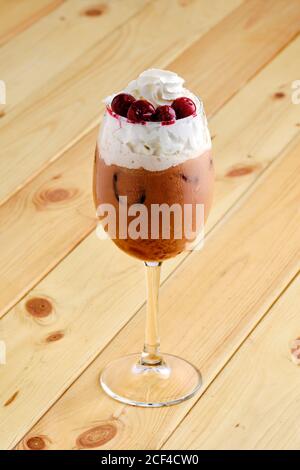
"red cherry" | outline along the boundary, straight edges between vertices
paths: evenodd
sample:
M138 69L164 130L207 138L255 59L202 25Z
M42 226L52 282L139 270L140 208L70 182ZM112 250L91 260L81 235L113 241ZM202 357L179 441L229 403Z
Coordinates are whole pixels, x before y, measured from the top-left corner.
M164 122L171 121L175 121L176 119L176 114L174 110L171 106L166 105L162 105L157 108L154 115L153 115L151 120L154 121L166 121Z
M127 114L127 118L131 121L136 122L150 121L152 117L152 116L155 112L155 109L151 103L146 100L138 100L131 104Z
M196 106L194 102L190 98L184 97L180 97L175 100L172 104L172 108L173 108L176 114L176 119L181 119L189 116L194 114L196 111Z
M122 93L115 96L112 101L111 106L112 111L117 114L124 117L127 117L127 113L129 108L134 101L135 103L135 99L132 95L124 93Z

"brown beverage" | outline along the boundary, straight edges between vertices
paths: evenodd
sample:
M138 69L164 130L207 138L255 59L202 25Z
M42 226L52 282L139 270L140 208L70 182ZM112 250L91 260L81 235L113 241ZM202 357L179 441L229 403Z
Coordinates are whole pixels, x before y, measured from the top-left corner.
M150 171L142 168L131 169L113 164L107 166L96 148L94 172L94 200L97 208L99 204L108 203L115 207L118 222L119 218L120 196L127 196L128 207L134 204L145 204L148 214L148 239L133 239L129 237L124 239L120 238L120 228L117 222L116 236L113 240L118 247L127 253L144 261L162 261L175 256L185 250L192 240L185 237L183 226L181 232L183 237L176 239L176 230L174 216L170 215L170 239L164 239L160 220L158 239L151 239L151 204L181 205L183 214L184 204L190 204L194 207L191 213L193 219L189 222L196 232L196 217L195 210L196 204L203 204L205 220L209 212L212 200L214 172L211 151L207 151L198 157L186 161L180 164L161 171ZM128 216L127 221L129 225L133 217ZM187 222L183 217L182 223Z
M107 107L96 148L94 174L94 198L96 207L109 203L114 209L116 216L115 230L104 227L117 246L127 253L144 261L162 261L177 255L187 248L197 237L203 227L204 220L200 224L197 215L198 206L202 205L204 212L202 219L207 217L211 205L214 175L211 151L211 143L205 115L201 101L182 86L184 81L172 72L150 69L126 87L133 94L121 93L108 99ZM133 235L129 230L134 219L131 207L136 204L143 205L148 214L143 220L143 230ZM158 204L169 207L168 220L161 213L157 219L152 211ZM103 210L99 217L105 226L106 216ZM175 206L181 213L181 218L170 209ZM126 205L127 219L119 217L124 211ZM156 229L155 236L152 231L154 224ZM189 204L190 211L184 212ZM166 223L169 227L169 233L166 229Z

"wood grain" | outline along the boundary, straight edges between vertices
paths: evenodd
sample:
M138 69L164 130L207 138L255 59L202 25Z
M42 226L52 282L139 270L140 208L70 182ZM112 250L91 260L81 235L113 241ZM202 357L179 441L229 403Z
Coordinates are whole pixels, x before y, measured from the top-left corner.
M7 248L0 252L0 272L3 287L0 302L0 314L2 315L59 262L94 226L94 210L90 196L92 175L92 160L97 130L93 130L60 158L0 207L0 217L3 221L0 237L0 244ZM210 227L215 224L239 197L277 156L288 143L300 130L296 125L298 121L298 109L290 101L290 82L300 73L299 62L295 59L300 53L300 41L298 38L270 64L210 121L216 164L216 194L213 212L209 221ZM60 189L71 196L61 201L36 205L36 202L52 188ZM226 75L217 75L220 89L227 83ZM273 97L279 89L285 96L278 100ZM50 232L48 222L55 225L55 236ZM175 267L180 262L177 258L170 263ZM211 109L211 101L206 102L208 114ZM19 258L23 259L21 271ZM69 194L70 188L76 193ZM240 109L244 110L241 118Z
M0 47L7 42L39 20L41 18L45 16L62 4L66 0L20 0L16 1L6 0L0 0L0 10L1 14L0 19Z
M163 66L177 57L179 53L195 41L224 15L224 4L230 10L230 3L216 2L214 9L210 2L190 2L185 8L177 2L167 16L165 10L169 6L164 2L152 2L141 12L90 50L62 73L52 79L50 85L36 91L35 96L23 101L19 108L3 118L2 150L7 156L7 161L13 163L0 166L0 170L4 180L0 193L1 200L7 198L17 186L22 185L37 172L62 153L64 149L82 136L86 131L99 122L100 112L99 104L104 95L111 93L113 88L118 89L144 69L150 65ZM298 30L299 24L299 9L294 0L286 7L279 1L279 8L275 7L273 12L279 25L283 21L288 22L291 33L276 36L277 51L283 47ZM253 49L257 49L257 42L267 40L266 28L256 29L251 34L251 24L248 30L244 32L252 37ZM258 59L254 68L261 68L270 58L267 49L265 55L257 55ZM161 17L165 17L159 35L154 34L153 24ZM264 2L259 1L257 5L257 11L261 8L265 11ZM180 28L173 27L180 17ZM233 28L236 23L236 18L232 17L231 24ZM23 137L16 141L14 137L15 133ZM20 170L17 174L14 169L17 164ZM231 55L228 54L229 68ZM248 45L243 52L248 51ZM130 50L130 54L123 53Z
M299 0L288 1L282 0L248 0L224 19L221 24L216 25L209 32L174 63L169 66L184 75L187 80L193 80L195 89L200 91L202 100L211 102L211 112L213 113L223 104L267 63L273 59L278 53L283 48L299 33L300 15ZM216 79L220 75L224 74L225 70L228 80L221 89ZM212 55L214 59L213 65L211 61ZM253 63L257 64L255 69Z
M110 34L137 13L143 10L147 4L147 0L138 1L134 0L113 0L106 2L93 3L89 0L67 0L58 8L44 17L30 28L0 49L1 76L6 82L9 93L5 110L5 119L0 120L0 129L10 117L15 119L22 107L18 108L24 100L27 104L26 109L34 106L36 99L35 93L40 90L45 99L53 90L52 79L63 72L93 47L97 47L100 41ZM32 114L28 113L27 121L37 124ZM91 4L97 10L99 14L90 15Z
M3 205L0 209L1 226L0 243L3 247L0 252L1 268L1 315L39 281L68 253L95 227L96 219L91 196L92 174L92 157L97 134L93 132L80 141L76 147L66 152L63 158L48 167L47 172L42 172L35 180L24 187Z
M53 361L53 372L56 378L50 389L47 382L47 394L39 393L35 400L36 417L40 416L55 399L81 372L86 366L128 320L144 301L142 265L118 252L111 242L107 241L102 247L93 233L27 296L0 322L0 327L9 345L10 351L10 360L14 371L18 371L18 389L22 389L19 399L18 414L23 408L24 412L22 419L25 431L28 421L27 394L32 395L32 382L28 386L25 378L32 375L37 391L43 387L44 371L51 375ZM294 122L295 107L280 99L280 105L266 94L265 83L272 83L276 89L278 82L282 77L276 74L286 62L286 55L290 56L290 49L295 54L296 42L274 62L220 111L223 117L218 123L219 142L216 146L216 153L224 151L224 159L228 159L228 169L224 168L222 159L217 158L217 194L210 224L216 223L230 207L232 201L228 195L234 190L236 197L246 190L270 161L275 159L281 149L278 145L279 139L284 146L286 134L291 138L290 130L298 132ZM262 160L261 167L245 175L227 176L228 171L232 172L234 158L238 162L243 154L246 158L249 142L263 122L265 127L261 128L261 139L254 142L259 156L259 142L264 150L261 155L266 156L271 160ZM43 368L39 367L39 354L43 354L43 348L39 349L35 343L27 343L27 337L46 337L57 332L68 332L63 340L51 343L53 356L45 355ZM31 298L48 299L53 307L51 315L42 322L28 315L26 304ZM241 135L240 146L236 150L227 139L228 122L239 120ZM7 383L5 401L15 392L15 381L10 382L10 374L2 376L3 383ZM183 258L178 257L166 264L163 272L165 278ZM13 408L8 412L5 408L3 420L8 419L7 429L15 426ZM243 128L239 110L246 100L248 104L248 111L244 115L245 119ZM12 344L10 331L22 331L24 336L15 338ZM259 116L264 108L264 120L256 122L255 116ZM80 349L82 356L79 365L76 353ZM282 113L280 106L284 106L286 119L281 119ZM265 153L268 148L270 150L273 141L273 153ZM30 420L33 420L34 410L30 409ZM270 128L270 116L274 116L273 124ZM57 361L62 361L63 366L57 367ZM223 202L227 193L228 205ZM29 361L32 356L36 358L36 362ZM251 99L255 89L256 99ZM269 135L269 144L264 138ZM236 189L240 183L240 193ZM223 184L228 192L222 190ZM219 119L217 114L212 120ZM22 371L26 368L26 376Z
M268 448L272 446L286 448L297 445L295 422L289 427L298 400L294 370L268 406L268 394L280 372L286 371L286 356L280 357L274 374L266 374L283 324L283 313L271 305L278 299L291 313L291 327L296 326L296 308L289 308L297 292L284 301L291 288L283 292L299 270L299 199L299 108L291 102L291 83L299 74L299 1L242 0L154 1L116 0L92 3L88 0L47 1L19 0L20 10L14 10L16 2L0 1L6 16L0 18L0 52L1 76L8 84L8 103L0 114L1 151L0 220L0 277L1 281L0 314L8 313L0 320L0 337L7 345L7 366L1 366L0 417L0 447L22 449L159 448L183 441L187 448L210 446ZM99 370L112 358L141 348L144 326L144 278L141 264L119 252L111 242L99 242L91 232L95 223L91 197L91 165L98 124L103 107L101 97L123 87L125 83L148 66L169 67L187 78L189 86L204 98L210 116L216 164L216 198L208 228L208 240L203 253L184 254L163 265L162 326L163 349L182 355L202 368L205 391L215 379L216 394L223 392L229 405L242 386L237 374L244 356L249 357L256 332L248 337L258 324L257 334L262 340L267 359L262 365L262 375L245 396L244 406L254 393L255 384L262 384L261 397L255 397L253 417L240 407L231 416L240 420L235 423L223 414L226 409L215 410L209 390L203 397L169 409L143 410L117 404L101 393L98 382ZM204 425L199 430L197 423L203 412L209 417L207 428L213 431L213 423L218 423L223 431L211 436ZM293 399L283 411L273 409L290 393ZM277 318L268 324L272 332L271 338L263 331L269 315ZM266 415L255 433L255 423L265 409ZM274 433L265 423L274 420ZM285 354L284 344L280 342L279 354ZM251 436L233 432L251 430ZM184 436L192 426L192 436Z
M86 194L91 191L92 161L94 150L97 130L93 129L80 143L65 153L57 163L52 164L48 172L42 173L22 188L0 208L0 217L6 220L5 227L0 236L7 248L0 253L4 264L3 281L5 288L3 295L0 300L0 315L6 312L29 289L72 249L93 226L90 221L94 215L91 198L86 200ZM51 213L55 219L56 230L55 245L51 244L51 251L44 242L44 238L50 237L48 227L45 223L45 215L43 210L36 210L36 205L32 203L32 197L40 192L40 187L46 184L53 185L52 179L55 174L63 176L57 183L57 187L68 190L69 185L77 189L75 206L71 198L69 208L72 212L71 220L75 222L66 227L64 209L62 205L52 204ZM204 9L199 31L206 30L212 21L212 15L208 15ZM40 161L40 152L52 145L49 141L45 148L40 149L39 154L29 155L30 161ZM152 12L152 21L157 20L157 16L161 11L160 3ZM20 255L24 261L23 268L20 271L19 262ZM224 16L231 2L227 2L223 14ZM99 107L99 102L91 100L93 106ZM78 81L78 76L72 78L75 85ZM11 130L15 136L15 122ZM82 211L78 212L78 204L81 204ZM221 15L221 6L219 2L219 15ZM61 129L61 136L65 133L65 129ZM8 160L7 155L4 160L7 166ZM22 241L21 248L19 240L20 233ZM178 46L180 52L182 48L181 42ZM29 216L32 224L27 224ZM72 95L72 104L76 95ZM84 150L85 159L81 157ZM56 138L51 141L56 143ZM197 8L201 7L201 1ZM97 79L93 76L93 82ZM101 90L97 82L97 88ZM215 18L219 18L217 13ZM22 161L22 165L26 163Z
M300 445L299 426L299 387L300 383L299 368L291 360L290 347L293 340L299 336L300 331L299 312L300 276L298 276L260 324L248 338L237 353L213 383L165 445L164 449L225 449L298 450Z
M300 191L299 180L300 162L299 158L300 144L299 138L297 144L284 159L271 167L236 211L217 229L207 241L203 252L193 253L182 264L161 289L161 327L162 349L176 354L194 362L203 372L204 390L223 367L300 268L300 218L299 205ZM20 444L19 448L28 448L28 440L40 436L45 436L45 448L50 449L76 449L82 433L100 436L101 426L111 425L115 431L107 441L100 441L102 449L155 449L161 447L168 437L186 414L198 397L174 407L155 409L145 409L125 406L112 400L101 391L98 382L98 373L107 362L117 357L140 348L145 314L144 307L115 338L78 380L49 411ZM116 318L112 316L107 321L106 330ZM56 381L61 369L56 362ZM13 422L14 411L12 407L9 429ZM93 332L90 332L89 340L91 345ZM70 369L65 362L64 371Z

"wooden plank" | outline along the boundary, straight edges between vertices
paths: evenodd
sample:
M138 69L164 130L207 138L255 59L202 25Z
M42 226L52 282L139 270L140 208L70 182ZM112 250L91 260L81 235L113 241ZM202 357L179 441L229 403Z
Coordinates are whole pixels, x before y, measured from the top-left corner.
M0 0L0 10L1 14L0 19L0 46L7 42L39 20L41 18L47 15L56 8L62 4L65 0L20 0L16 1L6 0Z
M281 161L271 166L239 208L207 239L204 251L192 253L182 264L164 285L161 290L161 334L163 350L176 353L195 363L202 371L205 389L252 330L300 268L300 217L299 206L300 138L297 144ZM98 373L107 362L126 353L138 350L141 346L145 313L143 309L129 322L92 364L21 442L19 448L29 448L36 440L47 449L69 449L99 447L103 449L155 449L160 448L199 397L170 408L146 409L125 406L109 398L100 389L98 382ZM50 370L52 357L41 348L34 355L35 361L45 360L44 367L51 376L46 387L53 387L61 373L69 373L69 363L64 360L70 352L68 343L56 342L57 354L53 376ZM9 422L4 418L5 435L0 440L12 443L7 437L17 415L24 430L24 413L20 418L20 400L16 400L10 411ZM26 393L20 381L17 388L14 380L14 387L10 389L11 396L19 389L22 394ZM27 379L38 378L28 364ZM106 331L115 319L113 312L107 319ZM93 342L92 338L100 322L89 333L90 348ZM40 377L39 395L43 395L45 386ZM31 387L31 401L36 404L37 394L33 397L34 387ZM83 336L85 328L82 319L79 328ZM85 353L81 343L77 350ZM108 425L112 433L106 433ZM19 327L15 318L15 328ZM139 290L139 284L133 287Z
M1 316L34 285L42 278L95 227L96 219L91 196L92 172L92 156L96 139L96 133L92 132L80 141L76 146L65 153L64 157L50 167L11 198L0 208L1 227L0 236L0 243L2 248L0 252L0 261L4 263L1 269Z
M36 101L35 92L40 89L45 99L52 89L51 84L54 77L63 72L91 48L96 47L102 39L127 21L133 16L144 9L148 2L144 0L137 2L133 0L112 0L108 3L98 3L96 7L88 0L67 0L63 4L5 46L0 49L1 77L7 83L8 95L5 118L0 121L0 130L6 119L18 115L18 109L12 114L13 109L27 99L26 109L32 107Z
M154 63L158 66L164 66L175 58L181 50L184 50L224 15L224 5L231 7L229 2L217 2L214 8L210 2L189 2L185 7L176 2L171 10L166 2L152 2L143 11L96 46L92 48L65 71L52 79L49 84L36 92L33 97L24 100L21 105L3 118L2 127L2 150L11 164L0 163L0 171L4 181L0 189L0 200L7 198L13 191L49 163L49 160L57 158L67 146L80 138L86 131L99 122L100 114L99 104L103 96L111 92L112 88L119 89L142 70ZM269 26L274 28L283 22L289 24L284 34L277 34L274 39L277 51L284 47L299 29L300 12L298 0L292 0L288 4L282 0L278 0L272 7L272 16L276 20ZM269 49L263 47L263 41L268 41L268 31L264 27L256 28L256 24L252 22L246 32L252 39L252 51L257 49L257 43L262 41L260 47L265 51L264 55L258 54L253 66L257 70L270 60ZM256 14L268 18L270 16L265 7L266 2L255 0ZM239 60L246 60L249 52L249 43L242 51L244 59L239 55ZM161 17L163 17L159 35L153 26ZM224 54L230 68L232 60L231 50ZM232 12L231 25L234 30L236 18ZM244 13L249 14L248 2L245 7ZM180 19L180 28L175 26ZM16 134L23 138L15 139ZM14 171L17 165L20 171Z
M4 221L0 235L0 245L7 248L0 253L0 273L3 287L0 302L0 314L2 315L13 305L77 244L93 227L94 208L90 197L92 173L92 159L97 131L93 131L36 178L6 202L0 209L0 218ZM300 130L296 125L299 119L297 106L290 104L290 83L300 72L298 57L300 53L300 41L298 38L270 64L266 68L263 72L250 83L210 121L216 158L217 183L214 209L209 222L210 226L214 225L254 180ZM218 75L217 79L220 89L227 87L227 75ZM53 199L53 188L61 190L60 200ZM49 230L48 219L55 224L55 238ZM286 95L280 99L274 99L278 90ZM171 264L175 267L179 261L177 257ZM210 114L211 102L207 101L207 109ZM61 175L59 179L53 180L57 175ZM36 205L42 199L45 203ZM22 269L20 269L20 259L22 259ZM48 205L44 196L48 197ZM65 223L67 213L68 224ZM211 60L213 65L214 59L212 55Z
M0 236L6 247L0 254L2 265L5 269L1 275L5 288L0 299L0 316L4 313L50 269L71 250L92 227L91 220L94 215L93 203L84 197L91 189L92 156L94 152L97 131L93 130L80 144L64 154L62 160L50 166L49 173L43 173L19 191L0 208L0 217L6 220L5 227ZM44 241L44 237L49 237L47 225L44 216L40 217L44 210L37 210L34 200L46 185L53 187L52 177L58 174L63 176L56 183L58 188L62 189L67 197L69 187L77 188L75 206L72 200L67 201L73 223L65 227L65 220L64 207L55 203L51 205L51 213L55 219L57 229L55 240L56 245L51 244L52 250L50 251ZM204 27L207 18L207 29L212 20L205 10L200 29ZM160 3L152 15L157 21L157 15L161 12ZM20 270L19 258L23 259L23 269ZM83 210L79 212L76 207L80 203ZM18 209L21 205L23 208L22 215ZM226 2L225 14L230 4ZM20 248L20 232L22 235L22 244ZM28 218L33 222L28 225ZM220 2L218 3L220 12L221 16ZM66 236L69 230L71 236ZM181 49L181 44L177 47ZM85 158L82 157L84 151ZM7 157L3 160L8 161ZM38 161L39 155L36 155ZM92 100L93 104L97 103Z
M298 450L300 446L299 425L300 414L299 405L300 394L299 389L300 382L299 369L291 360L290 345L299 335L299 312L300 276L298 276L247 340L175 432L165 445L165 449L239 449L284 450L293 449Z
M37 419L95 356L130 318L135 310L141 306L144 300L142 265L119 252L110 242L99 242L93 234L89 237L48 276L0 322L1 336L7 340L10 362L15 366L8 369L2 379L6 392L2 402L7 402L18 390L18 406L2 409L6 432L0 439L10 446L16 442L16 432L21 434ZM230 207L231 200L222 188L227 187L228 193L233 190L236 195L244 192L265 167L267 161L262 160L262 166L246 172L232 173L233 155L238 165L246 157L249 145L249 139L257 130L256 151L259 156L260 144L264 149L263 154L271 149L271 142L274 143L273 160L280 148L278 144L290 131L293 116L287 112L296 108L289 105L282 100L276 101L265 95L265 83L278 84L270 78L277 77L281 81L282 77L279 73L294 55L296 42L288 48L294 52L291 57L289 49L284 52L219 112L223 114L223 128L229 131L228 123L245 117L245 130L240 129L241 135L240 145L238 151L227 142L227 133L219 128L220 140L216 139L217 170L217 196L211 219L215 223ZM26 310L26 302L33 298L46 298L53 306L52 313L42 319L35 316L44 308L38 308L40 304L35 300L36 309ZM183 258L178 258L165 264L163 272L165 278ZM286 119L281 119L274 111L282 106L286 109ZM28 397L34 395L34 405L28 414ZM211 255L216 261L212 264L212 269L222 254L217 251ZM261 121L253 118L256 114L255 110L265 113ZM248 103L247 113L240 115L241 104ZM34 391L28 383L28 376L34 377ZM50 377L55 375L55 380L45 382L45 374ZM229 161L228 170L223 167L223 158ZM46 341L49 337L60 338L64 341ZM22 335L12 335L14 331L22 331ZM238 180L242 190L237 194ZM78 361L77 354L80 349L82 356ZM43 368L39 367L42 354ZM238 269L243 262L237 262ZM221 171L217 168L221 161ZM198 258L196 266L201 266ZM253 99L253 90L257 93ZM271 159L271 153L265 154ZM40 338L33 341L28 338ZM203 295L202 288L198 294ZM208 275L208 283L212 275ZM19 428L21 420L23 428ZM239 107L234 101L240 102ZM269 120L274 115L274 121ZM225 140L222 145L222 135ZM104 247L101 243L107 243Z
M184 74L187 80L194 80L196 89L200 92L204 102L210 101L212 114L224 103L252 77L287 44L299 34L299 26L300 4L298 0L290 2L283 0L276 1L268 0L248 0L243 5L222 21L222 29L217 26L210 31L202 40L198 42L176 61L173 68L180 73ZM216 77L225 73L229 79L220 90ZM214 59L213 65L210 59L212 55ZM253 63L258 65L253 69ZM233 56L239 60L232 60ZM195 57L197 57L197 62L195 65Z
M96 243L94 244L91 243L89 246L92 248L86 250L91 252L90 253L90 258L89 258L83 254L85 252L84 248L81 252L82 260L82 266L84 262L85 263L92 264L98 262L101 267L103 263L103 259L100 257L96 259L95 253L96 253L98 249ZM68 283L69 282L73 284L73 282L71 279L74 268L79 264L76 260L72 262L74 263L69 264L69 268L67 268L67 270L69 269L69 273L67 276L63 275L60 279L56 278L52 278L53 280L51 281L55 287L61 282L65 282L66 278ZM93 278L93 274L94 274L94 286L95 291L99 286L98 283L98 279L96 279L96 270L90 277L90 274L86 275L85 273L82 273L82 279L84 283L84 284L88 282L92 282ZM62 296L59 300L58 302L59 308L59 312L61 313L65 311L65 307L70 313L70 306L72 309L72 307L69 303L68 305L64 303L64 294L68 293L69 292L66 291L62 292ZM136 303L129 304L129 307L133 309L138 307L141 304L143 295L141 296ZM24 306L23 308L24 303L23 303L18 306L19 308L14 309L13 312L24 312ZM65 387L68 382L69 384L70 376L68 376L64 378L65 382L63 384L63 388ZM118 307L114 312L119 312L120 304L124 305L124 301L125 293ZM137 283L137 287L141 290L140 288L142 280L139 281L138 277L137 275L134 279L134 281L138 281L141 283L139 284ZM81 309L86 303L86 299L84 299L82 304L77 306L78 309ZM246 178L250 178L252 177L255 172L252 172L252 176L251 175L251 171L250 174L240 178L241 179ZM5 401L5 403L9 402L12 396L15 396L15 391ZM80 284L76 283L76 288L74 291L74 293L80 289ZM120 262L119 269L121 268L126 270L126 268L122 262ZM224 181L228 182L231 178L227 176L222 178ZM111 278L108 285L112 285L115 281L116 280ZM124 323L129 317L129 312L127 312L125 316ZM13 353L14 347L18 347L17 346L16 344L11 350L11 358L12 358L14 354ZM54 321L55 322L50 325L54 328L59 325ZM28 315L26 316L25 314L26 320L23 322L26 323L28 319ZM11 387L12 387L16 384L12 382L11 382L10 383ZM55 289L54 288L53 293L55 293L55 299L57 290ZM127 272L123 271L123 275L125 279L126 273ZM23 395L19 393L20 394L17 395L18 399ZM61 338L60 337L60 335L57 335L53 338ZM42 331L45 335L48 332L45 330ZM112 329L114 329L115 327L115 331L117 331L115 325L114 324ZM104 323L101 323L101 327L105 328L104 327ZM32 332L33 336L31 337L35 337L35 332ZM58 396L60 392L56 390L57 396ZM40 285L39 288L43 289L43 285ZM91 355L88 360L92 357L94 353L91 353ZM277 150L276 146L273 150L274 150L276 155L276 148ZM120 258L116 261L118 261L118 263L121 258L121 254L120 253ZM53 341L49 341L46 343L53 343ZM106 282L102 278L101 282ZM106 338L104 338L104 343L102 344L105 344ZM101 344L98 348L98 351L101 347ZM109 332L108 336L113 333ZM111 262L115 262L113 258ZM45 291L47 290L46 287L46 283L45 286ZM11 312L7 318L13 313ZM83 243L83 245L88 242L88 241ZM120 323L118 323L118 328L120 325ZM227 116L227 122L228 120L228 114ZM44 293L40 291L42 295ZM35 292L33 292L33 295L35 295ZM74 318L74 321L76 321L76 318ZM61 324L60 322L60 326L64 326ZM76 345L76 351L77 349L77 343ZM83 362L87 360L85 358ZM36 383L38 387L39 386L37 382ZM75 356L75 351L73 355L74 356ZM30 356L27 356L27 360L28 358ZM79 368L79 370L81 366L80 364ZM35 291L38 292L38 289ZM89 263L89 259L91 260ZM30 319L28 322L30 323ZM91 325L89 328L91 329ZM52 335L51 337L52 339L53 337ZM15 398L14 403L16 400ZM104 265L105 267L105 262ZM122 273L121 276L122 278ZM96 285L97 282L97 287ZM102 309L102 304L101 307ZM91 322L90 325L92 324ZM25 338L24 336L23 339ZM96 352L96 347L95 350ZM70 356L69 359L70 361ZM26 363L26 358L25 361ZM72 375L72 370L71 373ZM74 357L73 358L74 361Z

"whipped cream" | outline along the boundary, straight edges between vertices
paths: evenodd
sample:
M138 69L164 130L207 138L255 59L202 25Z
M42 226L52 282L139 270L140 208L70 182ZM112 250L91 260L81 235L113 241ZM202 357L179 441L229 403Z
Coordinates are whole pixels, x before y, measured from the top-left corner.
M137 99L145 99L151 102L156 107L162 105L171 105L174 100L180 97L185 96L193 99L196 105L199 105L199 100L186 89L183 86L185 80L173 72L153 68L145 71L135 80L129 83L124 92L132 95Z
M132 169L143 168L150 171L160 171L182 163L188 159L195 158L211 148L211 141L206 118L202 102L188 90L183 87L184 80L175 73L157 69L151 69L142 73L137 79L130 82L123 92L129 93L137 99L148 99L155 107L166 104L170 105L174 99L184 96L191 98L196 103L196 115L177 120L168 126L158 122L147 122L142 124L128 122L126 118L115 115L111 112L110 105L112 100L115 95L108 97L105 101L107 108L101 128L98 140L99 152L100 156L107 165L114 164Z

